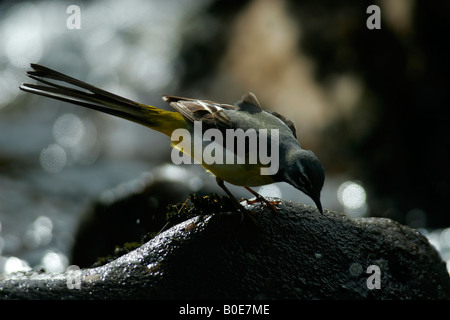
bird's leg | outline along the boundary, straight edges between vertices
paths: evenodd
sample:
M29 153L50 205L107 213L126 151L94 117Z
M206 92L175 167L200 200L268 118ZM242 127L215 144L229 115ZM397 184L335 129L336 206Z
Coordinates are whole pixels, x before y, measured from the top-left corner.
M251 189L252 188L246 187L244 185L244 188L254 195L257 199L260 202L264 202L269 208L275 212L279 211L279 210L275 205L279 203L279 201L270 202L258 193Z
M223 180L217 177L216 176L216 181L219 186L223 189L230 198L241 213L241 222L243 221L245 216L249 217L250 219L257 228L260 228L259 224L255 217L253 216L257 213L248 210L239 203L239 202L232 194L225 185Z
M242 206L239 202L233 195L225 185L223 180L217 177L216 176L216 181L219 186L223 189L233 202L238 209L243 213L249 213L249 211Z

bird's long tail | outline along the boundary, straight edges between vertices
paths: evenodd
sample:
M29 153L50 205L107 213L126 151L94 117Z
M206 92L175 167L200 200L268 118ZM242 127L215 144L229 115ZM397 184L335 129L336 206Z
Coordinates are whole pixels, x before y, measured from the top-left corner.
M114 94L91 85L46 67L36 64L30 64L33 70L26 72L29 77L41 83L42 84L22 84L19 88L24 91L79 105L88 108L100 111L132 121L141 124L170 136L173 130L186 127L186 123L183 117L177 112L168 111L151 106L142 104L136 102Z

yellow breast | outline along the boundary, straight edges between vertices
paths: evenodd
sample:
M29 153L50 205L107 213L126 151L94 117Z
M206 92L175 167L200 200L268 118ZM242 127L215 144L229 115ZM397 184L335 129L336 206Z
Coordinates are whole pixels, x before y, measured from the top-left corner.
M261 166L258 164L249 165L251 164L209 164L202 163L202 165L205 169L221 179L229 183L240 186L254 187L274 183L272 176L268 175L261 175L260 170Z

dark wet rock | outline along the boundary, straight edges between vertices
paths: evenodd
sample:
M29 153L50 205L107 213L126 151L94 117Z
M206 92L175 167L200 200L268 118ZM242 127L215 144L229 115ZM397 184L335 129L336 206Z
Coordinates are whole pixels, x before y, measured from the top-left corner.
M168 205L184 202L193 191L200 195L211 193L213 189L187 169L170 165L164 165L154 169L151 173L145 174L131 181L123 183L112 189L104 191L98 199L88 207L77 230L70 260L72 264L82 267L89 267L96 263L98 257L108 256L117 246L127 242L138 242L148 233L152 232L156 233L162 229L166 223L166 214Z
M339 213L326 210L322 216L315 208L283 200L278 206L281 211L273 212L257 204L251 210L260 213L252 219L237 213L219 213L196 216L172 227L136 249L103 266L58 274L34 273L18 273L0 277L0 298L9 299L247 299L450 299L450 279L443 262L436 251L419 232L387 219L379 218L365 218L351 219ZM375 273L366 273L368 266L376 266L380 269L379 288L368 289L368 284L376 287ZM79 283L81 289L68 289L68 284Z

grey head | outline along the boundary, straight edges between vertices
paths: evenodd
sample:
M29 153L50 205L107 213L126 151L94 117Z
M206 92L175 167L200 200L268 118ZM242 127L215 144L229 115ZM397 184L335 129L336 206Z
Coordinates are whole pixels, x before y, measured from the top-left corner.
M283 170L278 177L279 180L286 182L305 193L307 195L312 199L321 213L323 213L322 207L320 199L320 195L324 182L325 177L324 170L319 160L312 151L300 149L298 149L293 152L287 153L286 162Z

